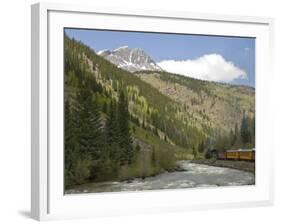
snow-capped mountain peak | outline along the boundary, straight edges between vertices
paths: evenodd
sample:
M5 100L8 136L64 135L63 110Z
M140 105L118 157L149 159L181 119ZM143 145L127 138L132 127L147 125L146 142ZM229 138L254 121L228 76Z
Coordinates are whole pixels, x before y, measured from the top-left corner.
M99 55L103 57L112 63L125 70L132 72L144 70L156 71L160 71L163 69L157 65L149 55L145 53L142 49L138 48L130 48L127 46L122 46L118 48L111 51L107 49L98 52L98 56Z

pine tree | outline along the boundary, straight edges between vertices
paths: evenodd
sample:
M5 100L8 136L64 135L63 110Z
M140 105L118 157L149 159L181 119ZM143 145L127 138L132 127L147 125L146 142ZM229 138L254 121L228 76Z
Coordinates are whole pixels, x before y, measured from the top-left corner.
M198 152L203 153L205 149L205 144L203 139L200 144L199 142L198 148Z
M241 139L244 144L245 144L249 143L251 136L250 137L249 121L246 115L245 116L245 112L242 119L242 120L240 132L241 134Z
M93 99L93 95L91 91L87 88L81 88L79 94L78 92L76 110L78 115L77 119L78 123L78 139L79 149L84 158L92 158L93 161L96 161L100 159L103 147L103 138L101 117L98 109L97 102Z
M116 104L114 100L113 99L110 103L109 108L109 113L108 117L106 121L105 129L106 141L107 147L109 154L109 158L116 162L120 160L119 138L119 126L117 118L117 108Z
M65 167L64 165L65 173L65 180L66 186L71 185L73 182L74 170L74 166L77 155L78 155L77 150L77 146L76 127L75 120L73 114L70 109L70 105L68 100L65 103L65 115L64 130L65 136L64 140L65 146L64 144L65 155L64 160L65 158Z
M251 134L252 138L251 142L253 147L255 147L255 115L252 119L252 136Z
M107 102L105 101L103 105L102 111L104 111L102 112L106 114L107 112Z
M235 143L236 141L235 131L234 133L233 129L231 129L229 135L229 139L231 148Z
M196 158L197 160L198 155L198 152L196 148L194 147L192 150L192 152L195 160Z
M129 117L128 104L125 96L123 91L121 91L119 96L118 107L118 116L119 134L120 132L119 139L119 145L121 149L121 164L128 164L132 163L134 154L134 150L132 145L132 141L129 124Z

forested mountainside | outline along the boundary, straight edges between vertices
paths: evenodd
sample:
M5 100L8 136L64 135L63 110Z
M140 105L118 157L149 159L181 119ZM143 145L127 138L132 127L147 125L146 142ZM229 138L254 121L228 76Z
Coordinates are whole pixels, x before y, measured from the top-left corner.
M235 125L241 126L240 122L244 116L254 119L255 113L255 89L247 86L239 86L213 82L199 80L165 72L139 71L141 72L134 73L141 79L160 91L160 92L181 105L177 111L177 116L182 117L183 122L189 123L201 130L212 130L208 133L212 136L223 135L235 130Z
M236 147L254 147L254 89L202 81L164 72L153 72L131 73L116 66L97 54L87 46L65 35L64 41L65 51L65 169L65 187L86 182L149 176L167 170L174 170L176 159L184 159L198 157L209 147L215 147L221 149Z

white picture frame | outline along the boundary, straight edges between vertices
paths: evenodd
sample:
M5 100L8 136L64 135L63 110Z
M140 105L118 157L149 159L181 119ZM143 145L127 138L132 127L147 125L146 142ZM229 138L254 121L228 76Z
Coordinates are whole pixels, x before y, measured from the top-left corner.
M32 131L31 208L32 218L39 220L108 216L162 212L176 212L198 209L241 207L269 205L273 204L273 148L269 134L271 119L270 113L272 109L268 103L268 93L271 87L273 36L273 19L269 18L223 15L182 12L116 9L98 9L93 6L85 6L42 3L32 5ZM127 30L148 31L201 34L235 36L250 36L256 38L256 149L257 153L256 162L256 184L252 186L244 186L203 189L188 189L135 192L109 193L74 195L63 195L63 131L62 127L63 117L62 109L63 103L63 27L98 28L116 30Z

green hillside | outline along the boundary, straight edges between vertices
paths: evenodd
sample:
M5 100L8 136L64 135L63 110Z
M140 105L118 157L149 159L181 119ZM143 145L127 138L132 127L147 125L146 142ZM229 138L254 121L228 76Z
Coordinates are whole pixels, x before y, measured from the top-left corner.
M177 112L177 115L183 117L182 119L184 123L191 123L202 131L210 129L213 136L219 134L221 135L226 132L230 132L232 128L234 130L236 123L240 128L240 122L245 114L252 119L255 114L255 91L252 87L240 86L204 81L165 72L151 72L150 71L134 73L141 79L160 91L164 95L181 105Z

